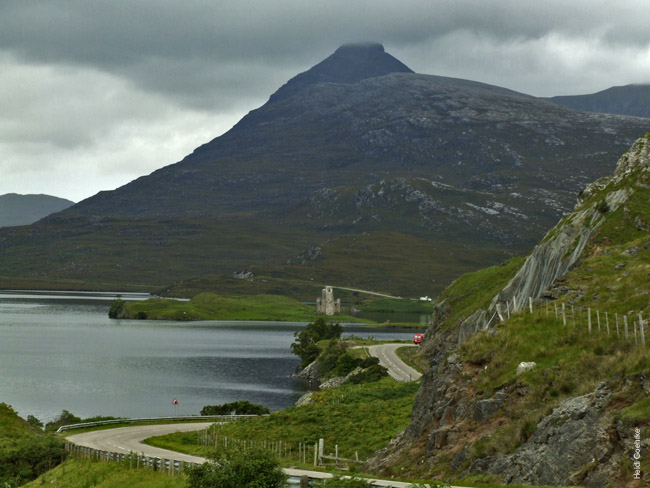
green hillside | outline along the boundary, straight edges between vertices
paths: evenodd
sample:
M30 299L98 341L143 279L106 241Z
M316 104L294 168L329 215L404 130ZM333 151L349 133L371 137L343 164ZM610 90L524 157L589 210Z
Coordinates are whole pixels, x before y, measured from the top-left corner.
M425 375L413 411L413 420L400 441L371 461L372 469L385 474L409 473L421 477L432 476L449 480L542 484L572 484L589 487L637 486L634 470L649 471L650 461L643 455L638 466L629 454L636 428L646 433L650 427L650 386L646 379L650 373L650 281L650 193L650 132L620 158L614 176L596 181L583 191L574 212L564 217L527 258L462 276L441 294L422 354L431 360L432 375ZM513 310L513 297L522 297L520 292L537 289L535 284L567 264L574 263L534 297L532 314L526 298ZM530 370L517 371L522 363L531 363Z
M45 435L40 429L28 423L17 415L11 407L4 403L0 403L0 485L6 488L13 488L35 478L61 462L65 455L62 441L49 435Z

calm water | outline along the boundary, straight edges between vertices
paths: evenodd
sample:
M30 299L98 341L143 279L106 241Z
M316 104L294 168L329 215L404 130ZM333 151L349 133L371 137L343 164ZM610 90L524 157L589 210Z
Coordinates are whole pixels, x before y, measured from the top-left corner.
M304 327L302 323L258 322L226 322L216 321L185 323L161 321L128 321L107 319L108 297L88 297L0 294L0 401L12 405L23 418L31 414L43 421L53 420L64 408L81 417L100 415L138 417L197 414L204 405L243 400L263 404L274 410L289 406L304 392L303 385L289 377L298 365L298 359L289 351L294 332ZM411 339L412 331L383 332L356 326L345 328L346 335L371 336L380 339ZM177 410L171 404L172 398L179 398Z

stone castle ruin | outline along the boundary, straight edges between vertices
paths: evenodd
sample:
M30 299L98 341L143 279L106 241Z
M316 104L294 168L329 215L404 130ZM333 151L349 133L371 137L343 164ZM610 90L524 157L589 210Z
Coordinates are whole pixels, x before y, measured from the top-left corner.
M316 312L320 314L330 315L334 315L336 313L340 313L341 309L341 303L340 298L335 300L333 293L333 288L330 286L326 286L322 291L321 298L317 298L316 303Z

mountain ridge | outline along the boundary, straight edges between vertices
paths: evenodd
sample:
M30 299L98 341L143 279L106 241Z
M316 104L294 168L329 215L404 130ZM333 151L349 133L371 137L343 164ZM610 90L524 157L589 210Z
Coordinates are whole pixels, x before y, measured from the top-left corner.
M548 100L566 107L585 111L616 114L635 116L646 118L650 118L650 83L643 84L631 84L623 86L616 86L591 94L567 96L559 96L548 98Z
M491 264L529 249L549 226L571 206L575 193L588 182L611 171L611 160L649 127L645 119L577 112L521 93L476 82L414 73L375 44L342 48L310 70L293 78L261 107L249 113L227 133L206 143L180 161L142 177L114 191L102 192L44 220L28 231L0 235L0 277L21 273L82 279L105 274L162 285L208 273L227 274L253 266L282 267L311 248L370 234L388 239L384 258L378 247L363 263L371 270L382 268L381 261L398 262L395 242L417 242L424 256L426 247L442 261ZM341 284L402 294L415 292L413 280L362 283L362 273ZM291 272L327 282L332 270L327 261L331 253L326 252ZM378 57L376 70L361 68L343 82L323 81L319 68L335 80L341 64L361 67ZM422 280L436 285L429 295L442 288L433 269ZM27 252L31 256L26 268L14 266Z

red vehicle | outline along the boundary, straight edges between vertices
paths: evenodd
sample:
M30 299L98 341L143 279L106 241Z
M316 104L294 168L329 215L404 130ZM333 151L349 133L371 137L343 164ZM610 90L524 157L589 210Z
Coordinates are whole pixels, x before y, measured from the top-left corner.
M424 338L424 333L416 333L413 340L414 344L419 345L421 344Z

